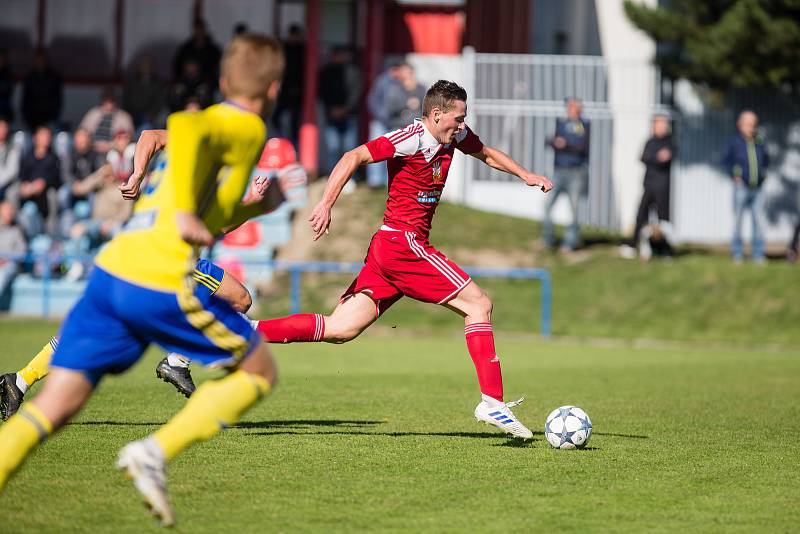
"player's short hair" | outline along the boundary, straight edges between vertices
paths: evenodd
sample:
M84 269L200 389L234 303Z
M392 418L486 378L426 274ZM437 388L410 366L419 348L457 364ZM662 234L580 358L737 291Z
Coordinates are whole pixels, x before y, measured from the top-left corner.
M427 117L433 108L438 108L446 113L453 107L453 102L458 101L467 101L467 94L465 89L454 82L445 80L439 80L428 89L423 100L423 116Z
M282 79L285 63L284 55L280 42L274 38L259 34L249 33L243 33L233 38L226 48L222 59L221 76L225 82L226 92L226 97L238 96L248 98L255 98L262 97L270 83Z

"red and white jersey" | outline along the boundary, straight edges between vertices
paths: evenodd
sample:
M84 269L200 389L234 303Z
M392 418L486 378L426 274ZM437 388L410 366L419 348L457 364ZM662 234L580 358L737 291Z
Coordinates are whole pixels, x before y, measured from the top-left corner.
M384 217L384 224L396 230L411 231L424 238L428 237L433 216L437 207L444 187L455 149L469 155L482 150L483 144L468 126L457 133L455 142L445 145L440 144L418 118L414 123L402 129L393 131L368 142L366 146L375 162L387 160L388 174L388 195Z

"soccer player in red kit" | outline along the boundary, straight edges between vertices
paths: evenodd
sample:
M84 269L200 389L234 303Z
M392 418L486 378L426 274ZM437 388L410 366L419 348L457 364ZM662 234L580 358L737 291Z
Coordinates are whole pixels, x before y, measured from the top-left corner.
M269 342L280 343L322 341L341 344L355 338L401 297L407 296L420 301L442 305L464 317L466 342L477 372L482 399L475 410L475 417L516 437L528 439L533 435L514 415L510 408L520 402L504 403L500 362L495 350L491 319L492 303L489 297L460 267L431 245L428 240L431 223L445 183L455 150L468 154L494 168L517 176L527 184L549 192L553 185L547 178L528 171L503 152L484 145L465 123L467 93L454 82L439 80L427 91L423 104L423 117L405 128L388 133L346 153L332 171L322 198L312 211L309 221L317 239L328 232L331 220L331 210L343 187L360 165L388 160L389 189L383 224L373 237L361 272L345 293L330 317L319 314L298 314L279 319L260 321L257 328Z

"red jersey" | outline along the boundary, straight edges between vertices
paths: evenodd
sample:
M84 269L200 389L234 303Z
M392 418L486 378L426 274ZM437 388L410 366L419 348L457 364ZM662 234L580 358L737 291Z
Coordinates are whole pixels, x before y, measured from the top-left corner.
M444 187L455 149L469 155L482 150L483 144L468 126L457 133L455 142L445 145L440 144L418 118L414 123L402 129L393 131L368 142L366 146L375 162L387 160L388 174L388 195L384 217L384 224L396 230L410 231L427 240L430 231L432 220Z

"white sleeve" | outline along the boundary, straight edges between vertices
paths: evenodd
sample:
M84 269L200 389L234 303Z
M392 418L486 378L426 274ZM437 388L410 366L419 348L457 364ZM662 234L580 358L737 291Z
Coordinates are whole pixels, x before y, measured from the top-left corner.
M400 157L413 155L419 150L420 138L420 127L415 123L400 129L396 130L383 135L395 146L395 157Z

